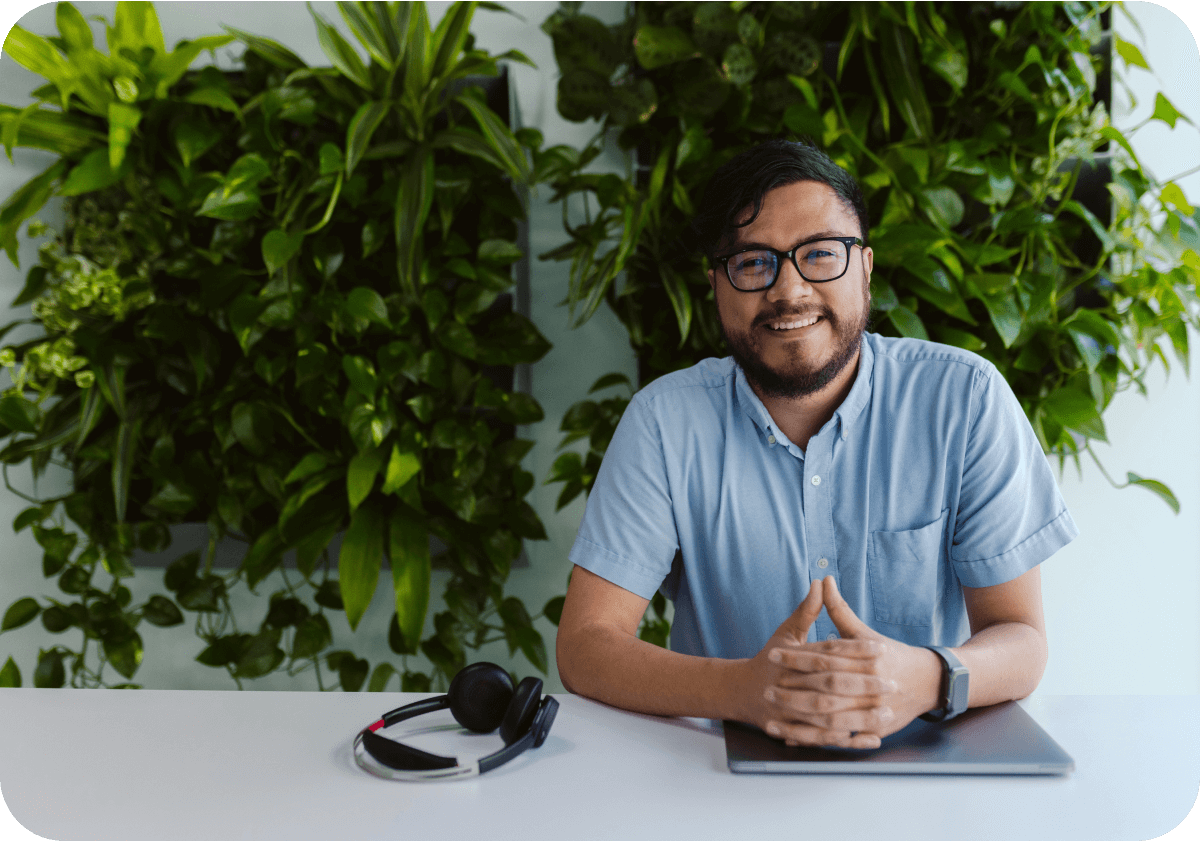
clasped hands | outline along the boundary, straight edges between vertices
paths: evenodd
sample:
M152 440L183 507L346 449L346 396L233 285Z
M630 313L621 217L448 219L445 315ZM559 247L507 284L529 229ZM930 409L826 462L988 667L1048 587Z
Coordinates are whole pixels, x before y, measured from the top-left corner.
M910 646L878 633L861 621L841 596L832 577L814 581L808 595L793 615L778 628L757 656L748 661L750 676L745 697L749 707L745 719L790 745L821 746L866 749L879 748L882 737L899 730L937 704L941 673L940 660L928 649ZM842 638L808 643L807 634L823 605Z

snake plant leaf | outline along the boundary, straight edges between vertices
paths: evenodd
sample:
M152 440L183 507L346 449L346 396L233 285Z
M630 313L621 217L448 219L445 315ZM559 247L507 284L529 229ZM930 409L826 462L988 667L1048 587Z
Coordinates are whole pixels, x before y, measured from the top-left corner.
M361 58L351 44L307 3L307 5L316 25L319 44L333 66L346 77L367 91L373 88L369 73Z
M97 131L94 119L73 113L63 113L40 108L40 102L36 102L22 109L0 104L0 126L6 146L30 147L44 149L65 157L74 157L94 147L107 141L107 134Z
M460 94L455 100L461 104L472 114L485 140L496 153L510 177L519 182L528 183L530 172L529 163L524 151L504 121L483 102L469 94Z
M150 48L154 53L161 55L166 53L165 44L160 24L152 3L122 0L116 4L116 11L113 24L107 27L108 45L109 51L113 56L121 53L122 48L126 48L136 55L141 53L144 46Z
M411 5L407 22L408 26L404 40L406 47L404 66L404 96L413 103L420 101L422 92L430 82L431 61L429 41L431 36L429 21L424 3L415 3Z
M67 170L67 161L60 159L14 192L0 209L0 243L6 251L14 266L19 266L17 251L17 232L24 221L40 211L54 192L56 184Z
M56 26L69 52L73 50L85 50L92 49L94 45L92 30L83 16L69 1L56 4L55 12Z
M432 205L434 194L434 163L432 150L420 145L414 152L400 179L394 217L394 234L397 251L397 268L401 286L414 295L420 286L417 274L419 265L418 256L420 234L423 230Z
M676 320L680 334L679 346L682 347L686 341L691 327L692 315L692 299L685 280L676 272L669 267L664 265L660 269L660 276L675 314Z
M391 56L391 65L394 71L404 66L407 49L407 36L413 3L402 3L391 5L374 2L357 3L360 8L365 9L367 13L374 21L376 27L384 39L387 55Z
M364 8L367 4L348 2L341 2L337 4L339 12L355 37L374 61L390 71L394 66L396 59L395 46L390 43L377 18Z
M155 80L155 98L164 98L169 88L176 84L183 76L196 58L204 51L212 51L233 41L233 35L202 36L194 40L183 40L177 43L173 52L157 55L151 62L148 75Z
M275 66L287 71L302 69L308 66L302 59L289 49L275 41L265 38L225 25L224 29L262 58Z
M115 514L118 522L125 522L129 491L132 480L133 465L141 426L141 418L125 418L119 423L112 463L112 488Z
M382 564L387 527L387 522L377 502L369 501L360 506L353 514L341 547L338 563L340 591L351 630L356 628L370 603L377 586Z
M74 71L50 41L15 24L4 41L3 52L23 67L47 79L62 90L71 88Z
M132 140L133 134L141 119L142 113L139 108L125 103L115 101L108 104L109 137L109 162L112 169L117 169L124 159L126 149Z
M932 115L920 75L920 64L915 54L911 36L905 28L891 23L880 27L879 37L883 66L883 75L899 113L917 139L924 142L930 140L933 134Z
M346 145L346 176L350 176L368 148L371 137L391 108L391 104L386 101L372 100L361 104L350 122L347 130Z
M388 551L390 567L392 571L396 621L407 651L416 651L423 629L428 607L431 573L431 563L428 534L421 518L403 506L396 506L390 516L388 526Z
M433 80L443 76L450 68L453 61L463 49L477 4L473 2L458 2L453 4L448 12L439 23L432 36L430 48L435 52L430 74Z

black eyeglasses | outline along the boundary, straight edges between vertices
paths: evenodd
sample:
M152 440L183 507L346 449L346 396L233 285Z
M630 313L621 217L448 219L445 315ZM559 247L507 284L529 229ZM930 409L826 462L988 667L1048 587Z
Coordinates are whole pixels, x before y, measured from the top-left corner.
M824 237L800 243L786 253L769 248L757 248L717 257L733 287L741 291L760 291L770 288L777 280L785 260L792 260L802 278L811 283L823 283L835 280L844 275L848 268L851 248L856 245L863 246L863 241L857 237Z

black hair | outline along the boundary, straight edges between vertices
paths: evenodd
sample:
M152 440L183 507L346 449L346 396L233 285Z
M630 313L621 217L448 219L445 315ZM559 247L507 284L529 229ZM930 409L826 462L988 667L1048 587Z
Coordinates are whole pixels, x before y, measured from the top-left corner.
M775 188L805 181L820 182L832 188L846 208L856 216L864 243L868 242L869 222L861 190L856 180L826 154L809 143L776 139L749 148L736 155L718 169L707 184L697 211L683 239L691 251L702 251L712 261L718 249L733 238L737 229L753 222L760 213L764 196ZM737 220L747 207L753 207L750 217L739 224Z

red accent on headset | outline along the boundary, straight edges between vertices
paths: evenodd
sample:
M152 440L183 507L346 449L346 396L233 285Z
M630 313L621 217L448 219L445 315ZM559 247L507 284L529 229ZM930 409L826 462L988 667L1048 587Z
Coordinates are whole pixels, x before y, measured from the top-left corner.
M381 719L368 726L368 731L374 732L384 727L384 721Z

